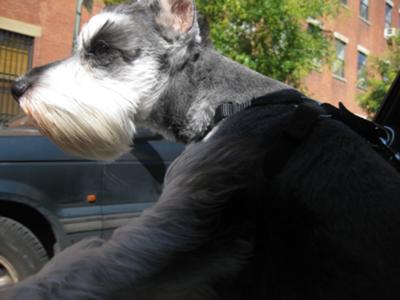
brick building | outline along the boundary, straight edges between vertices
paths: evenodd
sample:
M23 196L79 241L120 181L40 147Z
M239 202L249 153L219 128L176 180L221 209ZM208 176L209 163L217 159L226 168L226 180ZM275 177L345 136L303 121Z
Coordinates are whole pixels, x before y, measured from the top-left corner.
M71 52L73 31L76 7L76 0L0 0L0 123L14 115L19 113L19 106L12 100L9 90L11 83L17 76L26 72L29 68L67 57ZM306 84L309 94L319 100L336 104L341 101L354 112L364 114L357 104L356 96L364 91L362 76L362 71L369 57L383 53L386 48L387 42L384 36L384 28L398 27L400 0L340 0L343 4L343 10L339 17L324 24L309 20L313 24L333 33L337 56L333 66L324 66L310 74L306 80ZM103 5L101 0L95 0L93 13L97 13ZM86 22L90 16L87 11L83 9L82 23Z
M386 35L395 34L399 25L400 20L399 16L400 0L342 0L343 8L340 16L331 21L316 25L321 26L323 30L329 31L333 34L336 52L336 59L332 66L325 66L320 69L315 71L307 78L306 83L309 94L322 101L336 104L340 101L344 103L349 109L361 115L366 115L357 104L357 94L365 92L365 82L363 79L365 66L369 58L375 56L382 55L387 47L387 35L385 39L385 28L387 28Z
M19 113L19 107L11 98L9 91L11 83L17 76L22 74L32 67L44 64L67 57L71 54L76 6L76 0L0 0L0 123ZM102 4L100 0L94 2L93 14L101 10ZM84 8L82 11L82 23L86 22L90 16Z

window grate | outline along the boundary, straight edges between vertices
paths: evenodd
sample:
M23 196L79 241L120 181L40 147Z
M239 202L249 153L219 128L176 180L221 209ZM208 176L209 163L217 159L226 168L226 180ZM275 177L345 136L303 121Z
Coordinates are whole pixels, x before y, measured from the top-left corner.
M21 111L18 105L13 99L10 91L13 81L26 72L31 68L32 64L33 42L33 38L19 34L3 30L0 29L0 125L6 122L12 117L21 113Z

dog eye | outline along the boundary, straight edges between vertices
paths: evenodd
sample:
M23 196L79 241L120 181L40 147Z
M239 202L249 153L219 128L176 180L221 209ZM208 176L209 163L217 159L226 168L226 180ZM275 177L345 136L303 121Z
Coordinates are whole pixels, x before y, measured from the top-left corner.
M101 57L107 55L111 51L111 47L104 41L97 41L93 47L92 48L90 52L97 57Z
M87 59L91 62L93 66L102 66L104 67L109 65L115 61L115 60L121 56L121 51L118 49L114 48L108 44L108 43L103 40L99 40L95 42L94 42L87 53Z

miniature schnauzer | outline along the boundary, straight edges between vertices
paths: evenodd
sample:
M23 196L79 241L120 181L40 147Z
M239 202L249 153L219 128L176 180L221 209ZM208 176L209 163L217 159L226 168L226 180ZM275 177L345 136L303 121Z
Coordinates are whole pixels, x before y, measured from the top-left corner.
M367 143L344 124L329 118L317 121L304 140L281 149L284 154L289 147L293 152L272 176L266 174L276 163L274 145L298 107L288 95L302 95L288 86L250 70L217 53L209 44L201 26L192 0L139 0L132 3L109 7L89 21L80 34L74 55L67 59L34 69L15 83L12 92L24 111L33 118L42 132L67 151L91 159L112 160L134 147L132 139L138 125L147 127L169 139L191 144L168 170L163 191L157 203L140 216L117 230L109 240L93 239L81 241L57 255L39 273L0 293L1 300L92 300L132 299L136 300L287 299L400 299L400 177ZM215 119L217 108L225 102L242 103L270 95L270 105L250 107L217 123Z

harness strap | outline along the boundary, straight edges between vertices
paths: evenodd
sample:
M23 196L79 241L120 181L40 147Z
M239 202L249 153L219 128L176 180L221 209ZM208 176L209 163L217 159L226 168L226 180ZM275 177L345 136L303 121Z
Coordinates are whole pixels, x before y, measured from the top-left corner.
M366 139L369 143L382 157L396 168L400 173L400 152L391 146L394 145L396 138L396 131L390 127L381 125L367 120L352 113L341 103L339 103L339 109L327 103L321 105L324 109L332 118L343 122L359 135Z
M330 118L343 122L358 134L367 140L370 144L380 155L400 172L400 152L392 147L396 137L396 133L392 128L380 125L357 116L346 109L341 102L338 108L326 103L319 105L299 92L292 90L285 90L266 95L241 104L229 102L223 104L217 108L214 120L215 125L221 120L251 107L259 106L293 104L297 107L283 134L277 138L276 142L271 150L267 155L265 162L265 168L266 176L271 176L280 172L301 141L307 137L318 120Z
M221 120L231 116L244 110L250 107L270 105L301 104L306 97L298 91L292 89L288 89L270 93L261 97L253 98L252 100L242 103L230 102L226 102L217 107L214 118L214 125L220 122Z
M380 144L380 137L385 136L385 129L381 126L358 116L352 113L341 103L339 103L339 109L330 104L325 103L320 106L334 119L339 120L346 124L353 130L373 144Z
M229 102L221 104L216 110L215 116L214 117L214 124L218 124L221 120L231 116L244 110L253 105L252 101L247 101L249 102L241 103L237 103Z
M320 118L322 110L319 106L311 102L306 102L299 105L296 109L288 124L281 135L277 137L272 147L265 156L264 163L264 175L268 178L280 173L284 166L303 140L307 138Z

